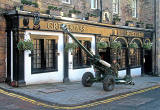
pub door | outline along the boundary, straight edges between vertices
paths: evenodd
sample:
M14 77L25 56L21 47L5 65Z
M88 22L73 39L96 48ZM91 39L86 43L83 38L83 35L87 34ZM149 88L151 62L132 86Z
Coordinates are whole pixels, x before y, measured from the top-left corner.
M152 75L153 74L152 71L152 51L150 50L145 50L144 57L144 72L145 74Z

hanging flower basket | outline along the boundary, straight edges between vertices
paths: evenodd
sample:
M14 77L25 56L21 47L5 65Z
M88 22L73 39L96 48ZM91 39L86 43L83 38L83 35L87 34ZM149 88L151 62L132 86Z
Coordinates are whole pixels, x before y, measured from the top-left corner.
M66 50L68 52L70 49L71 53L79 46L75 43L66 43L65 48L65 52Z
M152 48L152 43L148 42L143 44L143 48L146 50L151 50Z
M108 47L108 44L105 42L97 42L96 46L97 46L98 49L103 49Z
M113 49L117 49L115 50L119 49L120 50L122 46L121 42L117 41L113 41L112 43L111 41L110 48Z
M135 43L130 43L129 46L129 48L137 49L138 47L138 45L134 42Z
M28 50L33 51L34 49L33 42L30 40L25 40L23 41L19 41L17 45L18 50L20 51L24 51Z

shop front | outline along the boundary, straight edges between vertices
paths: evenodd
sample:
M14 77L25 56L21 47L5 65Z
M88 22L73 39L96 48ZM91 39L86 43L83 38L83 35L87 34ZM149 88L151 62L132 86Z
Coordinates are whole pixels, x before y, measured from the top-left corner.
M141 29L131 28L123 26L119 27L111 25L105 24L96 23L62 17L53 17L37 13L31 13L23 11L12 11L5 15L7 23L7 29L8 45L7 66L8 70L7 77L7 81L10 82L16 81L18 85L24 84L25 85L35 84L50 83L70 81L81 81L82 75L86 72L90 72L95 74L93 67L90 62L87 55L78 46L72 51L66 51L65 48L68 43L74 43L72 39L65 33L61 29L60 24L66 24L71 33L90 51L95 54L100 55L102 59L110 63L111 63L114 57L120 65L119 72L119 77L123 77L127 74L131 74L133 76L141 76L144 72L144 55L143 43L147 40L152 42L152 36L147 36L146 32L152 34L152 30ZM33 45L33 50L19 50L17 45L22 41L31 41ZM115 50L110 47L112 41L122 42L121 43L122 46L120 50ZM108 43L108 47L101 49L97 49L96 44L98 42L104 42ZM129 48L131 43L136 43L139 48L133 49Z

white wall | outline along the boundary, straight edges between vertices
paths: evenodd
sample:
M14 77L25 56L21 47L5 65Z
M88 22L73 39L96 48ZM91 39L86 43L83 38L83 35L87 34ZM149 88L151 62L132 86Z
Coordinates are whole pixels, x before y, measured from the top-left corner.
M26 39L30 39L30 34L41 35L50 35L59 36L58 41L58 53L60 53L60 55L58 57L58 71L54 72L49 72L41 73L31 74L31 57L29 57L30 51L25 51L24 56L24 69L25 79L26 85L32 84L49 83L58 82L62 82L63 80L63 72L64 68L63 70L64 65L63 52L64 48L63 50L64 45L63 42L63 33L55 32L48 32L32 31L26 31L25 34L24 38Z
M135 68L130 70L131 74L132 77L141 76L141 68ZM118 71L118 75L121 79L122 78L126 75L126 70L120 70L122 71Z
M126 74L126 70L120 70L122 71L118 71L118 77L123 78Z
M69 55L69 77L70 81L81 81L82 77L85 72L89 72L93 73L94 76L95 74L93 67L93 66L90 68L75 69L73 69L73 54L72 56L70 51L68 57ZM91 46L91 50L95 55L95 36L93 35L85 35L77 34L73 34L73 36L79 37L83 37L92 38ZM69 36L69 42L72 42L72 40Z
M141 68L133 68L135 69L131 69L131 75L132 77L141 76Z

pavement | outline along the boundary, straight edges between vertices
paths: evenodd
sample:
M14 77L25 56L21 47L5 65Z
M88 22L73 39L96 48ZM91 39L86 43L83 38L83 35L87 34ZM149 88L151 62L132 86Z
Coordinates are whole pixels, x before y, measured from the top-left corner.
M93 87L83 87L81 83L82 82L75 82L63 83L45 84L37 85L33 85L22 87L16 87L18 88L12 87L4 83L0 83L0 88L13 92L26 96L27 96L46 102L61 105L65 105L69 106L80 105L96 101L96 100L100 100L105 98L110 97L121 94L135 91L146 88L158 85L160 85L160 77L146 76L140 76L142 77L137 77L133 78L133 80L135 83L135 85L116 84L114 90L112 91L107 91L107 92L103 90L103 87L102 83L95 83L91 86Z

